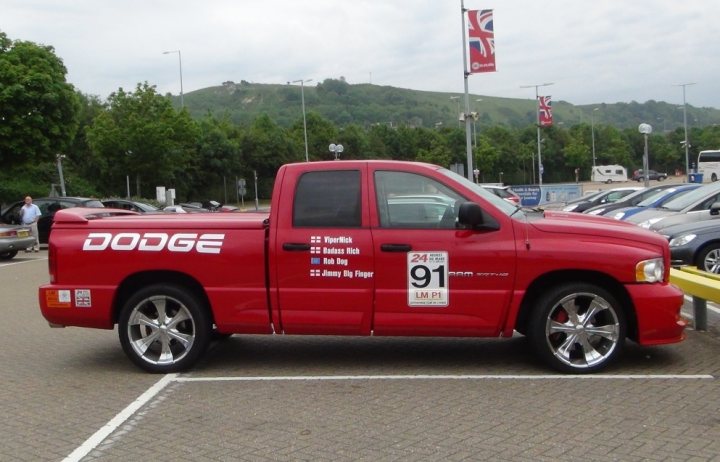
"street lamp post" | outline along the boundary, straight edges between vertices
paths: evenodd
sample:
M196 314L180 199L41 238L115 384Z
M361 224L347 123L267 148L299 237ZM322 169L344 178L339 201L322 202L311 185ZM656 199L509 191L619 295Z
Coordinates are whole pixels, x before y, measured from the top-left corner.
M56 157L59 177L61 189L61 193L62 197L65 197L66 195L65 183L63 173L62 165L62 161L66 156L62 154L57 154Z
M644 135L644 144L643 167L644 186L649 188L649 177L648 173L649 167L648 139L648 135L653 131L651 125L645 123L641 123L638 128L639 132Z
M682 87L683 93L683 109L684 131L684 136L685 158L685 168L686 182L690 172L689 171L689 147L687 125L686 97L686 87L696 83L683 83L683 84L674 85Z
M540 122L540 114L538 102L538 88L540 87L549 86L555 84L552 82L548 82L550 83L537 84L520 86L520 88L535 88L536 115L537 133L537 143L538 165L538 181L540 186L542 186L542 179L543 171L541 153L541 145ZM533 171L534 173L534 166Z
M126 181L127 199L129 200L131 199L130 180L130 176L128 173L126 176ZM131 161L129 160L131 155L132 155L132 151L128 150L127 152L126 150L126 159L128 159L128 165L130 165Z
M477 116L478 116L477 112L473 112L475 113L471 113L473 117L473 147L477 149L477 137L476 135L477 131L476 126ZM474 100L477 102L479 102L484 101L481 98Z
M173 50L171 51L166 51L162 53L165 54L169 54L176 53L178 54L179 64L180 86L180 90L181 108L184 108L184 102L183 83L182 68L181 51L179 50Z
M452 96L451 95L450 100L455 100L457 104L457 112L458 122L459 126L461 126L460 113L460 97L458 96Z
M307 131L306 122L306 115L304 97L304 83L311 82L313 79L300 79L291 82L294 83L301 83L301 98L303 121L304 140L305 154L305 158L306 162L309 162L308 145Z
M596 165L596 156L595 145L594 124L594 112L598 110L600 108L594 108L591 113L591 127L592 149L592 164L594 168Z

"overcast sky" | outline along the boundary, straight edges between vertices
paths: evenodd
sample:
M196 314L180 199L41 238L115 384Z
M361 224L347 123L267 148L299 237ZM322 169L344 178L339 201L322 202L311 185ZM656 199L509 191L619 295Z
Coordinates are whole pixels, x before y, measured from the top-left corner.
M120 87L132 91L138 82L146 81L162 92L180 93L179 54L162 54L166 50L181 50L184 93L229 81L277 84L299 79L313 79L309 86L328 78L345 77L350 84L367 83L419 90L464 93L460 0L203 0L1 0L0 28L11 40L25 40L52 46L68 68L68 81L81 91L105 98ZM682 83L697 83L685 88L688 105L720 108L720 0L636 0L632 1L546 0L465 0L466 9L494 9L497 72L469 76L469 89L472 94L533 99L535 90L519 87L553 81L554 85L539 92L575 104L589 104L655 100L682 104Z

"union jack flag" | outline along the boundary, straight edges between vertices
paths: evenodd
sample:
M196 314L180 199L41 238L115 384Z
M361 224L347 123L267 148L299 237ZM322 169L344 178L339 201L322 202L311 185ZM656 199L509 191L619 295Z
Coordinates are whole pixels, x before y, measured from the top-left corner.
M468 17L470 61L470 73L496 72L495 55L493 15L493 10L473 10L468 12Z
M538 96L538 103L539 123L541 127L550 126L552 125L552 119L551 96Z

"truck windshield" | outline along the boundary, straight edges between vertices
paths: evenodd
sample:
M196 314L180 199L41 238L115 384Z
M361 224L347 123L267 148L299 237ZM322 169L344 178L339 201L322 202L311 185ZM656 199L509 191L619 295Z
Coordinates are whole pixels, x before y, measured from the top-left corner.
M503 199L488 191L480 185L475 183L456 173L444 168L440 168L439 172L470 189L476 194L487 200L504 213L509 216L518 211L519 207Z

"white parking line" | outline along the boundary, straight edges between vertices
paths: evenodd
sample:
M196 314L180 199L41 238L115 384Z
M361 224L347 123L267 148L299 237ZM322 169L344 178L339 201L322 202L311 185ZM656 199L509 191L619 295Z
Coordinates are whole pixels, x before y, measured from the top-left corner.
M167 374L88 439L84 443L65 458L63 462L78 462L98 446L136 412L156 396L172 382L231 382L306 381L347 381L370 380L636 380L697 380L716 379L712 374L655 374L577 375L510 375L498 374L476 375L347 375L325 376L257 376L205 377L180 377L176 374Z
M286 376L210 377L180 377L174 380L181 382L239 381L328 381L373 380L576 380L580 379L587 380L604 380L608 379L621 380L640 379L644 380L653 379L689 379L693 380L704 379L714 379L714 375L706 374L649 374L639 375L631 374L609 375L521 375L491 374L489 375L361 375L339 376Z
M46 261L48 257L41 257L37 256L39 257L32 258L28 260L4 262L0 264L0 268L13 266L40 261Z
M176 379L177 374L167 374L111 420L104 426L89 438L79 447L63 460L66 462L74 462L79 461L94 449L106 438L143 406L159 393L170 383Z

